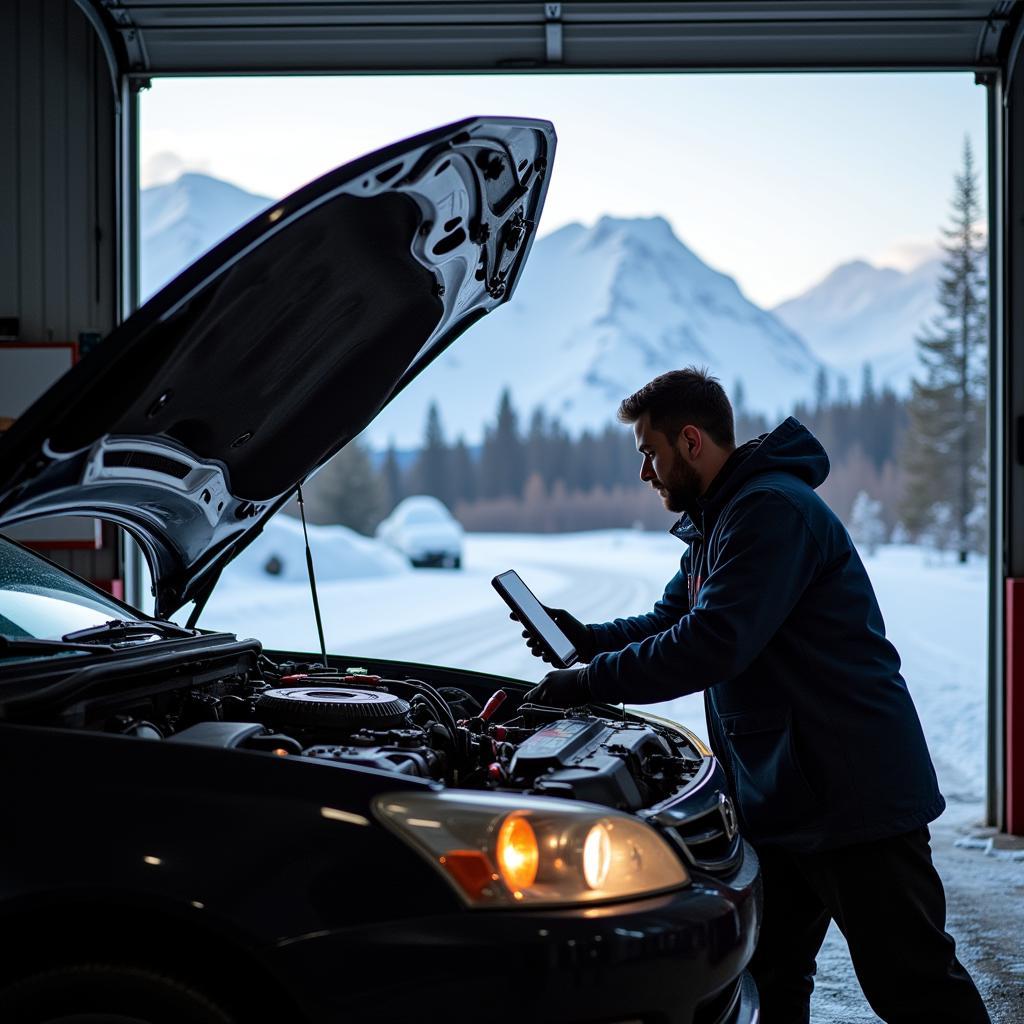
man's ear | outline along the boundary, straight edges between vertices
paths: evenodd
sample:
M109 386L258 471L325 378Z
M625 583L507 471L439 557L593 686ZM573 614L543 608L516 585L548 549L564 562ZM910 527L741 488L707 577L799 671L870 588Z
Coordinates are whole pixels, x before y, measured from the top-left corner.
M703 438L700 430L692 425L686 425L681 429L677 442L677 448L683 456L693 461L700 455L703 445Z

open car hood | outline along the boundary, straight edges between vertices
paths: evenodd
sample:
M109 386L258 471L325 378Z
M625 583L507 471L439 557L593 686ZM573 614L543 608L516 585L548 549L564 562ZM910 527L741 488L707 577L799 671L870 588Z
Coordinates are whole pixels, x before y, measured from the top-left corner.
M207 593L225 564L258 535L266 519L291 497L299 484L361 431L392 398L470 325L511 296L529 252L545 196L556 136L549 122L506 118L474 118L425 133L342 166L274 205L213 248L142 306L22 415L0 441L0 527L43 516L78 514L115 521L136 537L151 564L158 615L165 616Z

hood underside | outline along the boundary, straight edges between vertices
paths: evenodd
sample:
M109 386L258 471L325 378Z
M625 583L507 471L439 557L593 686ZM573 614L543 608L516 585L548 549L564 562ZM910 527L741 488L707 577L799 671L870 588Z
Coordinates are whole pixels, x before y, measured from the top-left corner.
M148 301L32 406L0 440L0 527L46 515L91 515L121 524L143 545L153 573L158 615L168 615L208 590L225 564L257 535L263 524L306 478L360 432L397 393L472 323L511 296L529 251L545 196L556 136L549 122L479 117L429 132L340 167L276 204L223 241Z

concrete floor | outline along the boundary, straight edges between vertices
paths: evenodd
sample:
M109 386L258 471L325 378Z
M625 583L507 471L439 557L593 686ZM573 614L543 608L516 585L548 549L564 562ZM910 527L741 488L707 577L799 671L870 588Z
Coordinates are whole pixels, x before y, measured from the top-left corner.
M983 809L975 802L962 803L950 798L947 812L931 826L933 858L945 886L948 906L947 929L957 941L958 956L973 977L987 1005L993 1024L1021 1024L1024 1020L1024 860L1011 860L1007 854L987 855L982 849L957 847L956 840L977 832ZM812 1002L812 1021L816 1024L870 1024L879 1020L867 1004L857 983L843 938L833 924L819 955L816 987Z

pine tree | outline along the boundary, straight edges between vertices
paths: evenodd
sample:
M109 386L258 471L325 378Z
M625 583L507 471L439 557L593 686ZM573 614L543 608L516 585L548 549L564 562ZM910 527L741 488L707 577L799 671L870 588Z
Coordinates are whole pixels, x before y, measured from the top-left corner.
M862 370L862 391L861 398L862 404L870 402L873 403L875 398L874 375L872 365L868 362L864 362Z
M556 417L548 423L548 436L545 459L542 475L549 490L559 480L564 482L568 480L574 460L574 444L568 432Z
M424 432L424 442L417 460L414 477L417 488L421 493L432 495L450 507L454 504L455 496L452 492L450 466L450 454L445 440L439 410L435 401L430 403L427 415Z
M745 389L742 378L737 378L735 382L732 394L732 404L735 416L738 417L746 413L746 396Z
M549 439L547 420L542 407L536 407L531 416L525 444L526 458L526 472L528 477L536 473L543 479Z
M880 469L885 459L889 437L886 430L886 424L878 414L879 408L879 399L875 389L873 367L865 361L862 372L861 400L854 415L859 422L859 428L855 433L860 439L866 455L873 460L876 469Z
M404 486L402 471L398 459L393 439L389 443L382 468L382 473L387 509L393 509L406 494Z
M570 482L574 489L586 492L600 484L604 469L598 444L593 434L585 429L575 441L573 455L573 464L571 468Z
M824 366L820 366L817 372L815 382L815 405L817 410L823 410L828 403L829 399L829 384L827 372Z
M477 480L477 468L466 444L464 439L461 435L457 440L451 454L451 468L453 499L456 504L460 501L469 502L475 501L478 495Z
M521 497L526 477L526 461L524 445L519 433L517 414L513 406L509 390L505 387L500 396L495 425L485 431L480 471L482 493L484 497Z
M940 312L916 339L921 377L913 381L909 407L910 431L905 462L909 479L904 515L908 526L917 533L934 521L931 508L937 504L948 506L949 527L961 562L965 561L972 544L972 519L984 488L984 425L986 362L985 236L977 227L981 212L979 191L970 141L965 139L962 171L956 174L950 226L943 229L945 255L939 289Z

